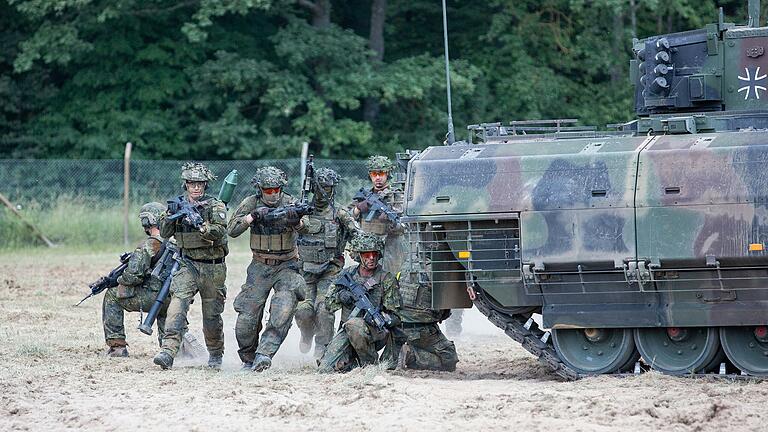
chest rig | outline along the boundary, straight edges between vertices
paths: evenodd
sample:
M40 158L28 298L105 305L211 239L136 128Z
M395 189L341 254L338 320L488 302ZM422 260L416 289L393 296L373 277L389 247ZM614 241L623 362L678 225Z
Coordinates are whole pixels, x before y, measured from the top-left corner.
M255 222L251 224L250 235L250 246L253 252L257 253L274 254L280 255L294 252L296 248L297 234L293 228L282 223L266 224ZM284 195L276 207L279 207L288 204ZM258 206L266 205L260 199Z
M186 249L209 248L226 244L226 238L218 239L214 241L208 240L203 238L199 230L182 223L182 219L178 219L175 223L175 230L174 237L179 248L182 249ZM206 206L200 210L200 214L204 221L209 222L211 221L211 207Z
M344 253L340 249L339 232L340 228L335 216L336 212L332 210L324 214L312 215L306 220L306 233L299 235L298 244L299 254L303 262L322 264L329 262L335 258L340 256Z

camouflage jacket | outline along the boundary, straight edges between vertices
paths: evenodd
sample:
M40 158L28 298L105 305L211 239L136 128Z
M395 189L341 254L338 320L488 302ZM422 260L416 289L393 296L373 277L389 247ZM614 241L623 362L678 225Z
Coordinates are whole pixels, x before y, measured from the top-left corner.
M418 281L418 274L402 272L397 274L399 291L402 303L400 307L396 312L403 323L434 323L439 322L446 318L449 314L449 310L439 310L431 309L432 293L432 287L430 281Z
M373 305L378 305L382 311L391 312L397 311L401 304L397 281L391 273L385 272L379 267L370 278L361 276L358 271L359 263L358 265L346 268L341 274L350 274L354 280L368 287L368 295L369 299ZM343 305L338 298L338 294L344 288L334 285L328 293L325 300L327 310L332 313L340 309L342 310L341 321L345 322L348 318L353 308L347 305Z
M398 235L404 232L402 225L391 225L384 215L380 214L376 215L371 222L365 222L365 218L368 214L362 214L355 207L356 202L351 202L350 207L354 219L360 224L362 231L371 232L375 234ZM392 207L395 212L399 214L403 214L403 191L388 185L382 190L377 192L381 201ZM371 187L370 191L374 191Z
M168 221L166 215L161 216L158 224L161 236L167 239L175 235L177 243L181 250L183 255L194 260L206 260L223 258L228 254L226 222L226 205L216 198L205 194L198 202L202 204L201 215L204 221L202 233L192 228L187 226L179 219L175 221Z
M158 253L162 247L163 238L150 236L139 244L133 252L126 268L121 276L117 280L120 285L126 286L137 287L150 282L148 276L152 269L152 264L153 258L159 259Z
M313 273L321 273L327 269L330 263L342 268L344 264L344 251L347 243L360 228L348 211L340 208L336 209L327 206L322 208L317 207L314 214L303 217L298 243L300 258L303 263L304 270Z

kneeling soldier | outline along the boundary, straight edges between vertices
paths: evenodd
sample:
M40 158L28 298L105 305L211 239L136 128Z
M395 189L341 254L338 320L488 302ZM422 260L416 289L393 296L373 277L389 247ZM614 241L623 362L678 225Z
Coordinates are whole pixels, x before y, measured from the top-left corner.
M132 312L147 311L151 308L164 281L169 276L170 266L164 266L157 275L153 274L155 267L164 264L159 260L167 248L171 247L160 236L158 225L159 219L166 209L161 203L151 202L142 206L138 215L145 232L149 237L142 242L133 252L125 270L117 280L120 285L107 290L103 298L102 318L106 342L109 348L107 355L111 357L124 357L128 356L124 325L124 312ZM157 316L158 339L161 345L165 332L166 311L169 303L167 300ZM182 331L186 331L185 325Z
M432 286L429 280L418 280L418 274L408 272L411 263L407 259L402 266L402 270L398 275L398 283L402 304L397 313L401 320L400 324L392 329L394 345L393 349L395 357L400 354L400 349L405 343L405 348L402 353L401 364L405 367L411 369L422 369L448 371L454 371L458 360L456 349L453 342L447 339L440 329L438 323L450 316L450 310L437 310L431 309L432 294Z
M353 234L359 231L358 225L346 210L334 206L335 187L339 181L339 175L329 168L319 168L312 183L314 214L303 217L303 225L298 241L299 254L307 290L304 300L298 304L295 317L298 326L301 332L300 351L306 353L311 348L313 335L315 343L315 359L321 358L334 333L335 315L327 311L325 307L326 294L344 265L344 251L346 244Z
M303 301L306 285L299 272L297 245L297 232L301 227L301 216L294 206L295 200L281 189L288 183L284 172L274 167L269 166L258 169L252 181L258 192L245 198L236 210L228 225L229 236L237 237L250 227L250 245L254 256L248 268L246 281L234 301L234 308L238 315L235 328L236 337L239 347L238 353L244 367L260 372L269 368L273 357L283 342L290 328L299 298ZM261 324L267 299L273 288L274 292L270 303L269 318L260 340ZM277 208L286 210L278 213Z
M326 307L330 313L342 309L342 326L327 347L319 366L319 372L346 371L353 369L356 365L365 366L376 363L378 359L378 352L386 343L388 332L379 328L366 319L365 310L357 316L350 316L353 311L360 311L355 306L355 299L348 289L335 285L326 296ZM340 274L341 279L347 275L367 289L367 296L373 306L393 319L390 325L396 325L398 320L394 313L400 306L400 302L396 278L392 274L384 271L379 263L384 245L380 237L370 233L361 233L353 238L350 243L350 248L359 264L346 269Z

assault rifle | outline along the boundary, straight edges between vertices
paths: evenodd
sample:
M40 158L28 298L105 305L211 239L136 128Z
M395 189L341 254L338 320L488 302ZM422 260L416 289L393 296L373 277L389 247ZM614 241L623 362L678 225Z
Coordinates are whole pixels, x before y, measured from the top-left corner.
M198 210L198 208L202 203L193 204L186 199L183 195L181 195L173 199L167 201L167 206L170 216L168 216L166 220L173 221L183 218L183 222L189 226L201 231L204 221Z
M392 224L399 224L399 216L393 208L382 201L376 192L362 188L354 195L353 200L357 202L361 202L365 201L368 202L370 210L365 217L365 222L371 222L377 211L383 213Z
M268 213L264 217L263 221L267 224L274 224L284 220L289 212L289 210L294 210L299 218L300 217L314 213L314 207L304 203L298 203L272 209L270 208Z
M350 291L355 301L354 308L348 317L357 317L361 312L365 312L364 320L369 324L374 326L380 330L385 330L393 325L393 321L391 317L385 313L381 312L380 308L373 305L367 295L367 291L365 287L354 280L349 273L345 273L336 280L335 285L342 287Z
M171 283L173 279L174 273L178 270L181 257L178 249L174 248L168 247L164 252L160 259L158 264L153 271L152 275L157 277L167 264L168 256L172 253L171 259L173 262L169 275L165 280L143 322L137 328L143 333L149 335L153 332L152 327L161 308L169 295Z
M91 291L91 292L78 303L74 307L78 306L88 299L99 294L107 289L118 286L117 279L122 275L127 266L132 253L125 252L120 257L120 265L112 270L107 276L103 276L96 281L88 285Z

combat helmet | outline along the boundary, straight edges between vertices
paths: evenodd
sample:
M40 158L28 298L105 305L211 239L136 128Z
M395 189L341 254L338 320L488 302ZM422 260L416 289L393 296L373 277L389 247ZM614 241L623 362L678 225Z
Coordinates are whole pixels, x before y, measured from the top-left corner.
M384 171L388 173L394 169L394 165L388 157L380 155L375 155L369 157L366 163L369 172L374 171Z
M339 182L341 178L335 171L329 168L324 167L317 170L315 174L315 178L318 185L322 187L335 187Z
M287 184L287 176L283 171L273 166L267 166L257 169L256 173L252 179L252 185L256 188L273 188L282 187Z
M206 182L211 181L216 179L216 176L212 173L208 167L201 163L189 162L182 165L181 178L186 181L197 181Z
M142 225L145 229L153 226L157 226L160 218L162 214L166 211L166 207L162 204L158 202L150 202L143 205L140 209L138 215Z
M366 232L360 232L353 237L350 241L349 246L349 250L357 254L364 252L368 252L373 251L378 252L381 254L384 248L384 242L380 237L374 234Z

